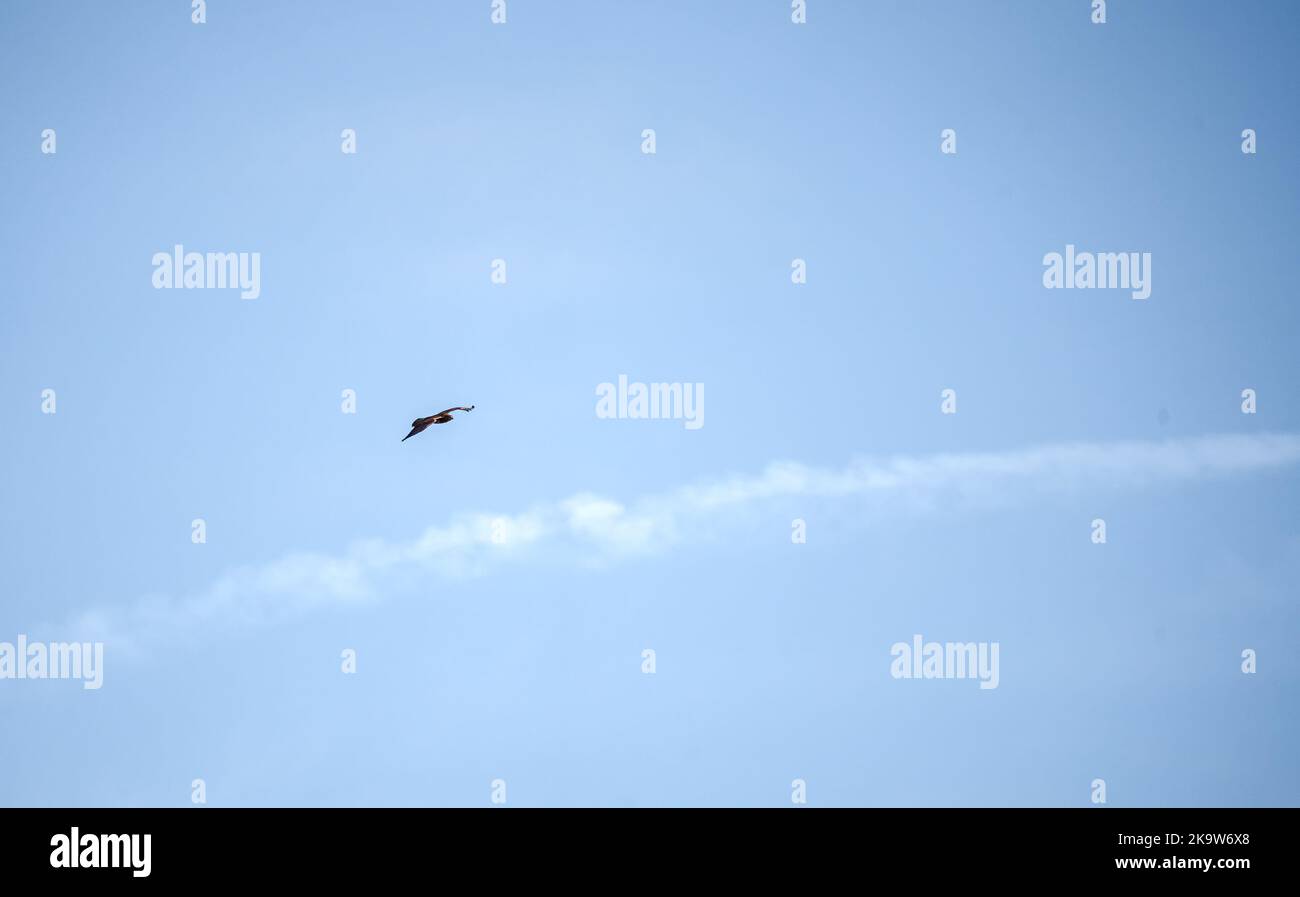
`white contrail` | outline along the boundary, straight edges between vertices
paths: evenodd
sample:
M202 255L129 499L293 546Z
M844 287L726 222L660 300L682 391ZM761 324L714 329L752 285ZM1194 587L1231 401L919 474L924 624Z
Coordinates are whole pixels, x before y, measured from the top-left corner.
M483 574L503 563L538 563L595 566L662 552L775 500L792 498L826 500L864 498L862 512L875 518L1026 501L1040 493L1141 487L1286 467L1300 461L1300 434L1214 436L1156 442L1080 443L1050 445L1006 452L943 454L857 461L837 470L787 462L773 463L757 475L735 476L640 498L629 505L586 493L512 514L467 513L405 542L359 541L340 554L295 553L264 565L231 571L197 596L143 600L128 608L103 608L87 612L65 629L78 637L95 637L122 645L197 624L270 621L302 614L316 607L352 604L378 599L381 585L399 589L403 578L435 574L449 579Z

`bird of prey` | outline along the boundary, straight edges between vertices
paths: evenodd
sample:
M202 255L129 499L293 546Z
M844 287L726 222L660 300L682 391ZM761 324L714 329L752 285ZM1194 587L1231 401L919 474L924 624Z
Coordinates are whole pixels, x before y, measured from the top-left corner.
M470 412L476 407L472 405L467 407L463 406L452 407L433 415L415 420L411 425L412 429L401 441L405 440L421 432L431 425L436 424L443 424L454 420L451 412L458 411Z

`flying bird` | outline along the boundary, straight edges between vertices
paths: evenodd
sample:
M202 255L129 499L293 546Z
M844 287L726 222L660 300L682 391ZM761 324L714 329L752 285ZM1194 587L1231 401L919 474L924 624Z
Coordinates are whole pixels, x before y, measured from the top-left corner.
M467 407L463 406L452 407L433 415L415 420L411 425L412 429L401 441L405 440L421 432L433 424L443 424L454 420L451 412L458 411L470 412L476 407L472 405Z

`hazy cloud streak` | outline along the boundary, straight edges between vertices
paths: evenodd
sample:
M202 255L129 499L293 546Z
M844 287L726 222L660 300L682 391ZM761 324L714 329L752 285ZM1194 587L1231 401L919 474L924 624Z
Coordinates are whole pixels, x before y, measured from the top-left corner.
M908 456L856 461L843 468L818 468L790 462L773 463L757 475L738 475L640 498L629 505L588 492L512 514L472 513L458 516L406 542L363 540L339 554L293 553L265 565L233 570L197 596L145 599L128 608L102 608L85 613L69 627L74 635L126 643L169 634L194 625L265 622L290 618L320 607L352 605L376 600L384 589L402 591L404 580L477 576L510 563L542 563L581 567L605 566L627 558L661 554L684 542L707 539L726 526L782 500L862 500L858 512L874 517L1022 504L1038 494L1140 488L1288 467L1300 461L1300 434L1214 436L1157 442L1071 443L1000 452ZM787 528L787 516L772 523Z

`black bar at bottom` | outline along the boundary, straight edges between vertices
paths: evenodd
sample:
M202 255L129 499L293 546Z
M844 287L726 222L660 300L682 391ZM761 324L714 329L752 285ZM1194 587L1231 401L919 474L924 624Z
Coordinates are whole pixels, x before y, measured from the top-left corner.
M597 878L610 883L684 874L765 882L791 875L920 875L926 882L978 877L1067 879L1081 875L1186 883L1193 874L1220 885L1257 871L1286 874L1297 811L1249 809L934 809L634 810L240 809L0 809L0 868L6 882L36 878L55 884L158 882L178 885L269 882L328 884L402 882L413 875L434 883L462 873L504 883L519 875L534 883Z

